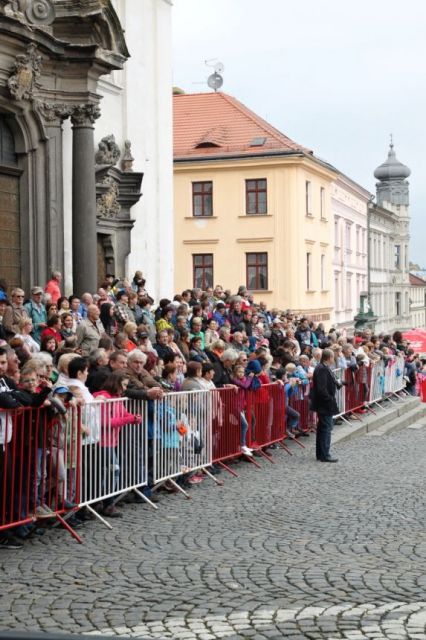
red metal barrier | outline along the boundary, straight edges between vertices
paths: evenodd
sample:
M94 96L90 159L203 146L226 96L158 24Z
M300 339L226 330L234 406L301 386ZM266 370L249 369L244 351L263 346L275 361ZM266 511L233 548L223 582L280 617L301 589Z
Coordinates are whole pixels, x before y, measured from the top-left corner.
M75 481L79 477L80 463L80 431L81 425L78 408L74 407L68 409L67 415L54 414L51 410L43 408L26 408L0 412L0 531L31 523L36 520L58 519L79 542L80 539L62 517L68 502L78 503L79 483Z
M212 407L212 457L214 463L221 463L232 475L236 476L237 474L227 467L223 462L241 455L241 412L245 410L246 406L246 393L243 389L223 388L213 390Z
M222 464L233 476L238 475L223 463L227 460L244 455L241 448L244 444L271 459L261 450L269 445L277 442L281 443L286 437L284 390L280 383L264 385L255 391L245 391L241 389L225 388L214 391L212 407L212 434L213 462ZM242 422L247 422L247 431L244 443L242 438L243 430ZM260 466L252 456L247 457L256 467Z
M366 412L368 408L367 404L369 400L369 392L372 381L373 366L368 366L362 365L356 370L346 369L344 373L344 381L346 382L345 393L345 413L350 413L354 414Z
M275 443L280 443L286 438L285 398L283 385L279 383L263 385L257 390L247 392L247 415L248 425L247 442L249 447L257 451L272 461L270 457L266 455L263 449Z
M418 391L422 402L426 402L426 376L423 374L418 374L417 377Z
M289 403L292 408L300 414L299 429L305 432L315 431L316 425L316 414L310 410L309 394L311 386L309 385L299 385L294 388L289 400Z

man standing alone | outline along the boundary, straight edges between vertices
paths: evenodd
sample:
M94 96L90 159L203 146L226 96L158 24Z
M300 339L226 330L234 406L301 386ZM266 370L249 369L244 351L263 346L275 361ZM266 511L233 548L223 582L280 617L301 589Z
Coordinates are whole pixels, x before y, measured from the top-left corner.
M334 463L339 461L330 455L331 435L333 424L333 416L338 414L339 410L336 402L335 395L339 385L333 373L332 368L334 365L334 352L330 349L324 349L322 354L321 361L314 370L313 379L313 386L311 392L311 410L317 412L318 416L318 420L316 436L316 457L317 461Z

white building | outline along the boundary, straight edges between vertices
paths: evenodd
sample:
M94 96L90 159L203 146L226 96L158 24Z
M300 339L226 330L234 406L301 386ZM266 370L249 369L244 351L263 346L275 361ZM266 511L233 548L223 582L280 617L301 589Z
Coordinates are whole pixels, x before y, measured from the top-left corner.
M426 280L413 273L409 273L410 287L410 298L411 324L412 328L419 328L424 329L426 326Z
M134 159L133 172L143 174L140 200L131 206L130 218L135 221L130 237L130 254L118 264L125 264L125 273L118 272L119 266L115 267L114 255L123 250L118 246L122 241L120 234L115 232L108 233L108 220L104 221L102 234L103 242L99 243L99 219L98 224L98 273L102 270L102 261L108 260L104 270L117 270L117 277L132 276L137 268L143 271L148 291L157 299L173 293L173 210L172 97L171 17L172 0L111 0L121 24L130 57L122 70L114 71L98 80L97 91L103 97L100 103L101 115L95 124L95 141L97 146L104 137L113 134L119 149L123 154L125 140L131 140L131 153ZM66 285L69 293L72 288L71 276L72 268L72 193L72 140L71 123L67 120L64 124L64 213L65 235L65 273L70 274ZM115 167L121 167L119 159Z
M334 257L333 261L335 325L340 329L352 329L354 325L354 317L359 309L360 293L367 290L367 210L371 195L368 191L347 177L341 174L332 187L331 196L331 210L334 220Z
M376 332L387 332L412 328L411 305L411 291L409 273L409 184L406 179L411 174L410 169L398 161L391 143L387 160L377 168L374 174L378 181L376 185L377 203L369 204L369 247L370 303L374 312L378 317Z

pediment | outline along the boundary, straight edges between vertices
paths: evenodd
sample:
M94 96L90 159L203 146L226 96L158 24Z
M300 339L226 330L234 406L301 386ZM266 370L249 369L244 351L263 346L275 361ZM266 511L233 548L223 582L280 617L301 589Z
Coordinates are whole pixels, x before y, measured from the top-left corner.
M127 59L130 55L125 41L124 32L119 19L110 0L54 0L54 6L56 15L52 27L54 37L64 42L75 45L96 45L107 52L113 53Z

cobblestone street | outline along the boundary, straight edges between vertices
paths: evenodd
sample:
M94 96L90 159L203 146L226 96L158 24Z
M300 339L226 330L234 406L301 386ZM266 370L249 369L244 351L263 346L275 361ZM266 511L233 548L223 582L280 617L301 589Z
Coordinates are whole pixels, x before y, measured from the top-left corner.
M245 462L234 467L239 475L238 479L222 472L224 487L217 487L209 480L191 489L192 500L163 494L158 513L139 505L123 505L125 516L110 532L97 522L90 522L80 531L86 543L79 546L66 532L51 532L26 544L22 551L1 553L0 629L23 629L128 635L143 638L165 638L209 640L216 638L274 638L379 639L426 638L426 540L424 502L424 474L426 454L426 427L377 438L364 437L334 448L340 464L317 464L312 455L313 436L306 450L296 449L292 458L283 451L274 452L275 465L262 461L262 471Z

